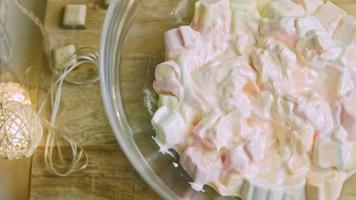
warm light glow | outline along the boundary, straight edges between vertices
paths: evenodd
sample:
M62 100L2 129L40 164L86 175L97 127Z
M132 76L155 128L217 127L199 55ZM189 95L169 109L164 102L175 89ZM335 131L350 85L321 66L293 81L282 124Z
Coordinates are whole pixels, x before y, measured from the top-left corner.
M35 149L38 145L42 136L42 128L40 119L35 111L32 109L30 100L27 91L17 83L0 83L0 157L3 158L12 160L31 156Z

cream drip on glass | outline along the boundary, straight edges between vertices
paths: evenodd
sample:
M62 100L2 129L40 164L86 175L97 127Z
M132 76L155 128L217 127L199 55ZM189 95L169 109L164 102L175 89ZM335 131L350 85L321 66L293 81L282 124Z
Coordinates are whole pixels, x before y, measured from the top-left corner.
M166 61L156 67L154 89L159 95L159 107L151 120L157 135L157 141L166 147L173 148L180 154L181 164L194 180L191 184L194 189L199 190L206 184L216 188L221 195L234 195L248 199L303 199L307 198L335 199L339 197L344 181L354 173L356 164L356 19L331 3L320 0L276 0L272 1L228 0L198 0L195 5L195 13L190 26L183 26L167 31L165 35L166 53Z

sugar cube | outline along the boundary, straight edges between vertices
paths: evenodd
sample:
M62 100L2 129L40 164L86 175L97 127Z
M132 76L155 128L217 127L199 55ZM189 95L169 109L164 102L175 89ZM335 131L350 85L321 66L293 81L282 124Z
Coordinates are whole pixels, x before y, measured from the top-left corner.
M77 60L72 60L67 63L66 65L61 65L64 63L76 52L76 47L72 44L64 46L60 47L59 47L53 50L54 66L56 68L60 67L63 68L67 67L67 66L75 63L76 61Z
M69 4L65 6L63 20L63 26L67 28L85 28L86 21L86 17L87 7L85 4Z

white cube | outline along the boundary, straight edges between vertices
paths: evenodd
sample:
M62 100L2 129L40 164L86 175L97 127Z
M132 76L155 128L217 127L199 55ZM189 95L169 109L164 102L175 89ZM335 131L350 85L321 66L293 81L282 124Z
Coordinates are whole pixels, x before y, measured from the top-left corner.
M63 20L63 26L67 28L85 28L86 21L86 17L87 7L85 4L69 4L65 6Z
M305 16L307 17L302 17L297 19L296 21L296 25L298 30L299 36L304 37L309 31L316 30L325 30L325 29L318 19L316 17L312 16Z
M328 30L329 33L333 33L337 26L340 20L346 15L345 11L338 7L334 4L330 2L326 2L318 8L314 14L314 15L320 22L324 27L324 28Z
M324 138L326 139L321 139L316 142L314 153L314 159L317 165L322 168L327 169L329 169L335 167L338 169L343 169L346 165L347 164L350 157L350 150L351 150L350 146L346 143L341 143L343 142L333 140L329 138Z
M64 46L54 49L52 53L53 55L53 61L54 67L55 69L64 68L72 64L76 63L76 59L75 61L74 59L69 61L68 59L76 52L76 47L72 44ZM63 64L68 61L65 65Z
M345 45L347 46L353 44L351 43L356 42L356 19L355 17L350 15L345 15L341 20L337 28L334 33L333 38Z

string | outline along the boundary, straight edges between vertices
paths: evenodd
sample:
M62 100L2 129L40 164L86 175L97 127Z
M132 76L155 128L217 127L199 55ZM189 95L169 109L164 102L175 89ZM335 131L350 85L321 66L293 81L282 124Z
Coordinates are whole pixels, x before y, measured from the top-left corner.
M22 13L32 20L35 25L39 28L43 37L46 54L56 79L52 82L48 93L43 97L41 105L39 106L38 113L42 113L42 112L47 104L48 98L50 99L50 106L51 112L49 121L43 118L43 123L47 126L48 130L45 146L45 151L44 155L46 168L52 173L59 176L67 176L72 173L85 169L88 164L88 157L82 145L71 137L72 133L68 130L64 128L59 130L56 126L57 117L59 110L62 94L62 89L64 81L74 84L79 85L94 83L100 79L97 75L84 80L70 79L67 76L74 70L85 64L88 64L98 66L98 54L95 50L86 47L78 49L77 51L64 62L57 66L53 66L50 51L51 53L48 36L41 22L37 16L23 7L19 0L15 0L16 5L17 5ZM71 151L71 158L69 162L65 160L62 150L62 145L58 142L61 140L69 144ZM55 161L55 152L58 156L58 162Z

